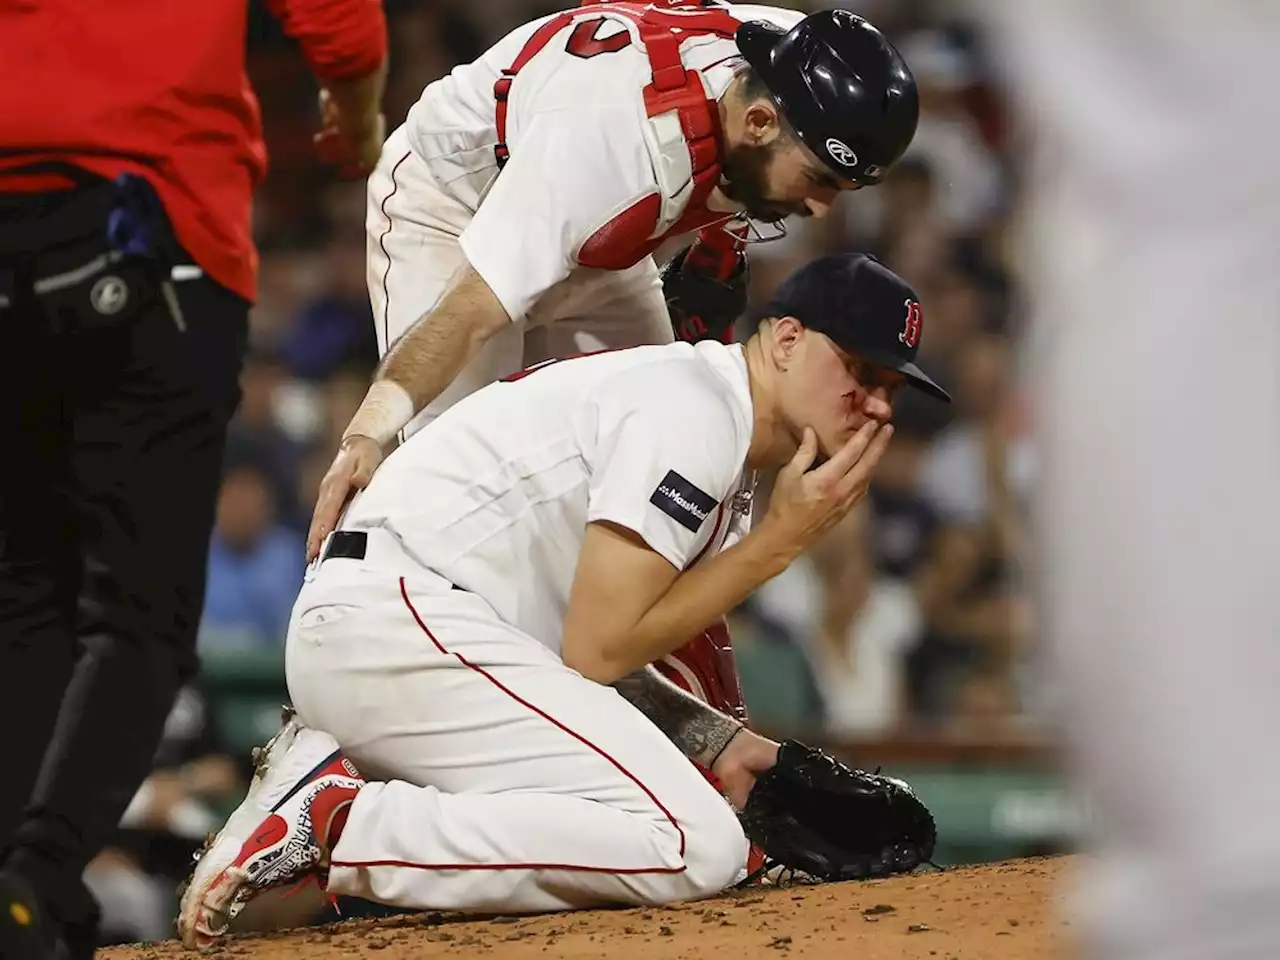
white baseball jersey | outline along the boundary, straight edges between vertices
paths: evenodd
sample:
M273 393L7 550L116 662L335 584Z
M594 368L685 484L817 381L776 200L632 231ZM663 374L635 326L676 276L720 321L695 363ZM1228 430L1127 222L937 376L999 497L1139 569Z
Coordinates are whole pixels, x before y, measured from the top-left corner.
M745 462L754 420L743 347L711 342L639 347L548 363L511 380L494 383L462 400L394 451L349 508L342 529L381 528L391 532L410 556L462 588L485 598L503 619L558 652L569 594L587 524L605 519L634 531L680 571L737 541L750 520L729 503L746 482Z
M649 119L642 92L651 79L650 63L634 23L604 8L583 7L573 26L561 31L519 71L511 87L508 102L506 140L511 156L497 177L494 85L547 17L519 27L478 58L428 86L405 120L406 142L442 191L474 214L459 239L467 259L491 287L512 320L523 320L537 297L580 265L593 266L592 252L609 244L611 223L646 196L662 199L655 236L671 228L685 211L691 188L692 161L675 111ZM728 85L740 56L734 41L710 35L686 38L680 49L683 63L700 73L709 98L718 98ZM735 5L724 9L735 20L767 20L789 29L804 17L800 12L765 6ZM738 208L715 190L709 203L729 214Z

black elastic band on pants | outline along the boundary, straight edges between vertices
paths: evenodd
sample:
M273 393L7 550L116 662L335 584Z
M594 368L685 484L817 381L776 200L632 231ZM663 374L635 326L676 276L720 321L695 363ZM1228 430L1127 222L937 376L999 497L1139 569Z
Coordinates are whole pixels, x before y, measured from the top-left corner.
M367 545L367 534L363 531L335 531L331 535L322 555L322 561L334 558L341 558L361 560L365 558Z
M326 545L321 554L321 562L336 558L363 560L366 556L368 536L365 531L335 531L330 536ZM451 583L451 590L463 590L458 585Z

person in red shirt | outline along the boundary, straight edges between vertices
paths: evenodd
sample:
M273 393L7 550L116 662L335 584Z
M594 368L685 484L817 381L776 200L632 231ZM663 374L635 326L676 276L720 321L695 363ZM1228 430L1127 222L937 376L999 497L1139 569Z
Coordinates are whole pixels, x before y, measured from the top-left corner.
M195 646L226 426L239 401L238 383L258 265L251 229L251 199L267 168L258 105L244 70L248 1L210 4L142 0L124 5L92 0L0 4L0 441L5 467L0 473L0 728L8 732L0 809L0 957L90 957L96 940L97 905L80 879L86 864L106 842L148 771L176 693L199 669ZM321 88L320 157L358 176L376 163L385 131L380 105L386 70L387 30L380 0L268 0L271 10L299 45Z

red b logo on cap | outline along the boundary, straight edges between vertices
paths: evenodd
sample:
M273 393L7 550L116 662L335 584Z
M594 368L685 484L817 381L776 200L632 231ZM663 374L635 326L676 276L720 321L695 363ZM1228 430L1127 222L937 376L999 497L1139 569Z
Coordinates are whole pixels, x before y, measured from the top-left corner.
M907 314L903 331L899 335L899 340L911 349L917 348L922 328L922 313L920 304L913 300L906 300Z

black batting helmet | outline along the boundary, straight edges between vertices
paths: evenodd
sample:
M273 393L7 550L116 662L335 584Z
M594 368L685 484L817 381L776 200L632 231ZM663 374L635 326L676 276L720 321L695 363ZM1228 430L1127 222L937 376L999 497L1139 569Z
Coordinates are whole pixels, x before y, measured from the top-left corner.
M788 31L762 20L742 23L735 34L736 45L781 106L788 121L806 145L837 175L864 185L874 185L905 152L916 132L919 109L916 83L905 61L880 31L869 22L845 9L834 9L811 14Z

